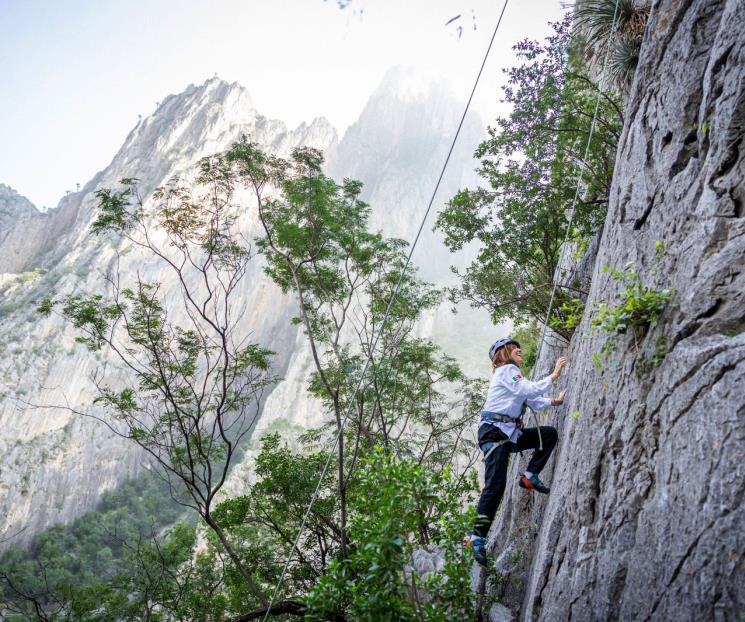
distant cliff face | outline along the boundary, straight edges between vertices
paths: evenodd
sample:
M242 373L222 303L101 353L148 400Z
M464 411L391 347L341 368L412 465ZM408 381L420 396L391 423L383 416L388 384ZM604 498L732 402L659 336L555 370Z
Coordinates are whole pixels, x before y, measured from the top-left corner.
M22 273L32 266L36 258L54 244L55 236L69 224L71 215L74 219L74 207L64 200L58 209L45 213L39 212L33 204L10 187L0 184L0 274L15 274ZM0 283L4 279L0 276Z
M462 114L464 104L455 97L447 83L424 81L411 70L397 67L389 72L369 100L358 121L349 128L329 162L331 176L359 179L364 183L362 199L374 206L372 226L383 230L385 234L413 241L424 215ZM475 184L477 178L474 171L476 164L472 157L473 150L485 136L483 124L475 114L470 114L465 120L430 216L430 222L424 229L414 257L425 279L440 281L447 277L449 264L453 263L453 258L441 241L441 236L432 232L435 216L440 207L460 189Z
M644 334L614 337L615 353L600 370L591 361L609 336L590 330L588 312L570 346L570 371L563 382L571 396L556 422L561 438L551 478L553 487L550 497L532 499L514 489L507 494L492 543L507 581L490 589L500 594L524 620L741 620L745 610L745 211L745 4L738 0L655 1L626 113L626 122L618 153L609 211L597 253L588 310L601 301L618 302L622 286L601 270L606 265L621 268L631 260L645 286L677 289L675 304L664 315L662 324ZM545 371L558 350L549 349L541 364ZM661 260L656 257L657 239L665 244ZM665 358L658 365L650 364L656 354Z
M446 82L425 80L410 69L394 68L388 72L369 100L358 120L348 130L329 158L329 173L337 179L348 177L363 181L362 199L372 206L371 227L380 229L387 235L413 241L424 217L463 112L464 102L459 100ZM487 136L483 123L475 113L469 113L465 119L427 221L422 229L412 260L424 279L442 285L455 281L449 266L466 267L472 258L467 250L455 256L444 246L441 233L432 231L436 215L459 189L477 186L476 162L472 151ZM484 350L497 331L491 324L486 311L472 309L465 303L458 306L458 315L451 314L451 304L442 304L421 326L422 333L433 338L451 355L457 358L467 373L474 376L488 374L489 363L484 364Z
M38 211L29 200L19 194L12 188L0 183L0 234L3 246L7 235L16 222L23 219L31 218L39 214Z
M365 198L373 207L373 221L390 235L407 238L417 230L463 106L441 85L418 84L422 87L412 91L413 76L401 70L392 72L372 97L368 108L339 145L334 129L322 118L289 131L282 122L264 118L254 108L245 88L215 79L165 99L153 115L138 122L111 163L79 192L68 195L57 209L43 215L17 195L12 195L13 212L8 217L15 241L39 234L43 243L24 249L22 262L12 267L0 264L0 311L0 344L4 345L0 366L0 533L10 535L23 530L18 537L1 545L28 542L35 533L56 522L67 522L94 506L101 494L141 468L142 456L96 423L60 410L32 409L27 403L89 405L93 397L89 374L105 365L113 382L118 374L105 355L94 356L74 342L74 331L57 318L40 319L33 310L40 299L54 290L58 294L101 289L103 274L113 266L118 252L124 281L138 270L146 279L161 280L165 277L135 250L110 237L91 236L90 227L96 211L95 190L115 186L122 177L137 176L143 197L173 176L188 173L199 158L225 149L243 133L273 153L286 157L296 145L316 146L326 152L332 176L360 178L366 185ZM241 295L248 305L241 328L275 352L276 372L284 378L267 399L257 431L318 424L321 411L305 390L310 364L305 338L290 322L294 304L264 276L258 260L247 277ZM473 167L469 152L481 139L481 122L470 117L439 197L441 202L466 183ZM429 335L450 320L446 307L420 329ZM258 234L257 222L248 209L241 221L247 240ZM420 247L414 261L432 268L432 241ZM450 259L443 248L440 274L445 277ZM0 257L14 249L0 241ZM477 325L471 320L467 327L473 331Z

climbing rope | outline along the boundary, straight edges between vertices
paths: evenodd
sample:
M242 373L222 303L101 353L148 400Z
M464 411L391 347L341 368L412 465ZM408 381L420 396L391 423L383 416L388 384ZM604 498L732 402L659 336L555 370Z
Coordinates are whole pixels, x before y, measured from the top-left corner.
M543 323L536 356L536 363L531 371L530 380L533 380L540 356L551 314L558 284L561 267L563 263L570 231L572 226L577 204L580 194L580 189L582 185L582 170L578 165L577 184L573 200L570 209L570 214L556 270L545 321ZM595 131L600 102L603 92L602 85L599 80L598 93L595 105L593 117L582 161L587 161L591 142ZM616 0L613 18L607 41L602 71L600 75L601 79L606 73L612 39L615 31L618 14L619 0ZM539 441L539 448L543 450L542 438L535 411L530 408L533 421L538 431Z
M386 325L394 300L398 294L415 249L427 220L467 114L503 18L509 0L505 0L495 27L456 131L419 228L412 244L405 263L390 299L381 323L379 332L373 341L358 383L348 408L335 436L333 443L328 450L328 458L321 473L316 487L303 518L301 525L284 565L282 572L273 592L263 620L266 622L277 595L286 575L292 556L297 548L313 506L317 498L331 462L332 457L354 405L354 398L360 390L370 365L378 341Z

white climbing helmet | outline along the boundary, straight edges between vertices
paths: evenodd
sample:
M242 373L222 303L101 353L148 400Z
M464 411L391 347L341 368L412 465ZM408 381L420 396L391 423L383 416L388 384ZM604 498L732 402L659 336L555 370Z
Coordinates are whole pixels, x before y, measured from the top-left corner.
M516 340L509 338L502 338L493 343L489 350L489 357L490 361L493 361L495 355L498 350L503 347L509 344L515 344L519 349L520 345Z

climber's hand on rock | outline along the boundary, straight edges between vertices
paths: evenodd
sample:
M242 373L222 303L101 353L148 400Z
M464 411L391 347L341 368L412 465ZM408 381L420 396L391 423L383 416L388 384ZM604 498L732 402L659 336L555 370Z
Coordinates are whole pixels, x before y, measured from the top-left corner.
M559 394L557 398L553 398L551 402L553 407L554 406L558 406L562 404L563 404L564 399L566 392L566 388L559 393Z
M556 363L553 371L551 375L552 381L556 381L559 377L563 368L566 364L568 359L564 356L559 358Z

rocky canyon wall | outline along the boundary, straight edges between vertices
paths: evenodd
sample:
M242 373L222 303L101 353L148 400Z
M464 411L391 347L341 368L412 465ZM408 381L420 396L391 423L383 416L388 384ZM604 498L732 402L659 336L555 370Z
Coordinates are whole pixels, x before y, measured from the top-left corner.
M625 127L619 146L607 220L599 243L586 314L568 349L571 363L562 384L570 389L566 405L552 417L561 434L554 466L547 474L554 488L547 498L528 497L515 487L508 492L490 544L497 557L498 580L488 580L487 591L501 598L523 620L739 620L745 613L745 332L745 38L745 4L739 0L660 0L653 4L626 113ZM676 294L657 327L616 336L590 328L593 309L600 303L619 304L624 286L602 268L622 268L631 261L643 284L658 290L674 287ZM591 359L610 339L613 351L599 367ZM561 348L548 348L541 363L544 373Z

